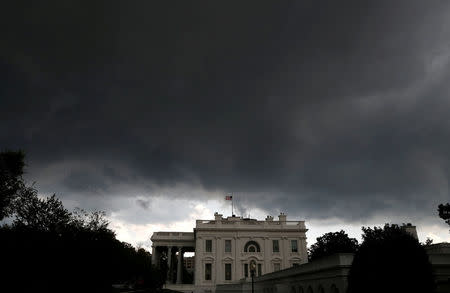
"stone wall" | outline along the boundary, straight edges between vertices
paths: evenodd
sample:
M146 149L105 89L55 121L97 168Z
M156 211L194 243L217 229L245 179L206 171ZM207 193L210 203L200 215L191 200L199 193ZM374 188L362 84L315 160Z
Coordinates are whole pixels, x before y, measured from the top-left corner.
M437 288L437 293L446 293L450 292L450 243L438 243L436 244L430 245L425 248L429 256L429 259L433 267L434 274L436 282Z
M336 254L329 257L323 258L300 266L271 273L258 277L254 279L254 292L261 293L344 293L347 291L348 275L353 259L353 254ZM432 264L437 288L437 293L450 293L450 243L439 243L425 247L429 257L430 263ZM251 293L251 279L246 279L236 283L228 285L218 285L216 289L216 293Z
M347 288L347 278L350 267L353 260L353 254L335 254L335 255L296 267L267 274L254 279L254 292L261 293L311 293L316 292L323 293L333 292L331 293L346 292ZM216 288L216 293L232 293L251 292L251 279L246 279L234 284L224 285L218 285Z

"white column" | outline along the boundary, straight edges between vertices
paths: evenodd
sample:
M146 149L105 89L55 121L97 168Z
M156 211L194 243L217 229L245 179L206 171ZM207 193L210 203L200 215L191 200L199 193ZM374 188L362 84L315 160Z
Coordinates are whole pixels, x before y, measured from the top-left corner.
M232 242L232 255L233 259L232 270L232 280L238 280L242 277L238 276L238 266L239 266L237 254L238 253L237 248L237 238L238 237L234 236Z
M201 260L203 256L204 248L203 238L201 236L197 236L195 248L195 272L194 276L195 278L195 282L194 282L196 286L200 285L204 277L204 275L203 270L204 270L203 266L204 266Z
M177 277L176 284L182 284L182 261L183 263L182 256L182 247L178 247L178 252L179 252L178 256L177 273Z
M216 265L215 272L216 270L215 279L215 284L222 283L224 283L221 281L225 278L222 277L222 267L223 251L221 243L222 242L221 237L215 237L216 244L215 259L216 259L215 264Z
M172 262L171 258L172 254L172 246L168 246L168 257L167 262L168 268L167 283L171 283L172 281L172 264L171 266Z
M181 256L181 263L182 265L181 276L183 276L184 262L184 253L182 253Z
M301 259L302 257L302 263L307 263L308 261L308 257L306 244L306 240L307 239L303 238L301 240L301 248L302 254Z
M156 248L153 244L152 247L152 265L156 266Z
M287 243L286 245L287 239L286 241L287 237L286 236L282 236L281 242L279 246L280 246L282 262L281 263L281 269L283 269L287 267L286 263L287 263L288 256Z
M236 281L242 278L243 278L243 270L242 265L243 267L242 261L239 261L240 259L241 252L243 251L241 248L241 239L239 235L236 237L234 248L235 252L234 259L236 269L235 274Z
M264 259L262 267L262 273L264 274L270 272L269 266L271 258L272 250L270 243L269 237L265 236L263 242L264 240Z

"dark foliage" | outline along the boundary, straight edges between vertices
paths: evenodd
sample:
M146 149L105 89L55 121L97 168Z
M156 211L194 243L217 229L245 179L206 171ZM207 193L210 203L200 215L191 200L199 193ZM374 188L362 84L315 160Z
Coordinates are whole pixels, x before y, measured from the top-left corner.
M450 224L450 203L448 203L444 205L442 204L439 205L438 208L439 217L445 221L449 226Z
M309 260L313 260L317 259L337 253L353 253L357 251L358 247L358 241L354 238L349 238L345 231L342 230L338 232L331 232L327 233L322 236L317 238L317 242L310 247L309 252Z
M432 239L428 237L425 242L426 243L421 244L424 246L429 246L433 244L433 239Z
M137 250L129 244L117 240L113 231L108 228L108 223L103 212L96 212L88 213L82 210L76 210L73 214L65 209L61 201L54 195L47 198L39 198L36 188L25 186L21 177L23 164L23 156L15 155L22 164L16 168L10 167L1 170L12 170L5 176L1 175L2 197L9 196L8 203L8 213L13 219L13 224L0 226L0 258L3 271L0 275L0 285L1 291L10 292L111 292L111 284L129 282L143 288L155 289L161 287L165 279L165 273L152 267L150 254L143 249ZM14 185L14 194L10 187Z
M24 163L24 153L21 151L5 151L0 153L0 220L6 217L12 212L11 205L16 195L18 190L23 186L22 178L21 177L23 173Z
M48 198L43 199L38 197L37 190L32 187L22 187L19 191L13 203L14 218L13 227L26 227L26 229L37 231L43 231L52 232L63 231L72 225L72 215L64 207L61 201L54 195Z
M25 197L20 196L16 199L17 215L12 225L0 227L0 257L4 266L9 268L1 277L13 291L28 291L65 292L69 291L88 292L109 292L113 283L131 282L141 287L161 287L164 273L152 268L150 254L142 249L137 250L129 244L118 241L115 237L114 232L107 228L107 222L101 213L95 212L89 214L79 210L76 214L69 213L55 196L41 200L36 196L36 191L29 188Z
M355 256L349 275L349 293L370 292L422 292L435 292L431 263L430 265L427 255L422 245L412 236L396 225L385 225L385 228L374 227L373 229L363 227L363 242Z

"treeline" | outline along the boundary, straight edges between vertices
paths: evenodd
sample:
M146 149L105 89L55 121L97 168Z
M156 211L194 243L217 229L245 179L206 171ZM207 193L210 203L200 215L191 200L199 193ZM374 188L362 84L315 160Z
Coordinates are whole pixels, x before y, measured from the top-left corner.
M317 238L317 242L309 248L309 260L313 261L337 253L354 253L354 257L349 274L348 285L348 293L370 292L411 292L418 293L427 292L431 293L436 291L432 268L424 247L431 244L429 240L423 245L402 227L387 224L383 227L362 227L362 237L363 241L360 245L355 238L351 238L343 231L327 233Z
M0 229L0 262L2 267L0 292L51 292L111 292L111 284L129 282L141 287L153 290L161 287L165 280L165 273L151 266L151 258L150 253L141 248L137 249L127 243L117 240L113 231L109 228L109 224L102 212L86 212L80 209L70 213L55 195L47 198L40 198L34 186L27 186L23 180L24 156L22 152L7 151L0 153L0 220L6 219Z
M425 248L433 244L432 239L427 239L425 243L421 243L407 231L408 225L400 226L393 224L387 224L383 227L362 227L362 241L360 245L355 238L351 238L342 230L338 232L329 232L317 238L317 242L309 247L309 262L337 253L354 253L354 257L349 274L347 293L403 292L418 293L426 292L433 293L437 290L432 266ZM450 203L438 205L438 216L450 226Z

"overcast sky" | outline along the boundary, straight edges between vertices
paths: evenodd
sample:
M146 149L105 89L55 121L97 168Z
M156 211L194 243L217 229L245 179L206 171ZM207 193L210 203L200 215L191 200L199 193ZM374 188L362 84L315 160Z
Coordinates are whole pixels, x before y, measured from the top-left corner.
M76 207L105 210L119 238L135 245L141 243L148 247L148 237L156 230L192 230L196 218L212 218L215 211L230 215L232 210L223 197L233 191L238 215L262 218L269 214L276 217L280 211L287 213L289 219L306 219L310 244L323 233L342 229L359 238L361 225L382 225L388 222L417 224L422 242L429 236L436 241L450 241L448 227L437 215L437 204L449 201L450 149L450 2L446 1L310 1L219 1L140 2L89 1L88 6L75 1L36 1L23 5L14 0L4 4L0 13L1 36L0 57L0 147L26 150L27 180L35 183L42 195L57 194L69 209Z

